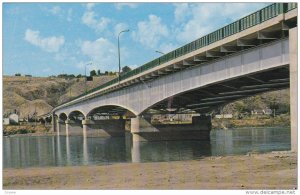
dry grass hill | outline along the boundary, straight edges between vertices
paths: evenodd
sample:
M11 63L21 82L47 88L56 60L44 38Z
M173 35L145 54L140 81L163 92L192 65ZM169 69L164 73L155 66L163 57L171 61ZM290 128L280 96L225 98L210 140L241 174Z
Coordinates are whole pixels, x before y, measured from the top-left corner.
M43 77L35 77L13 76L3 76L3 114L7 114L16 111L20 113L20 117L23 118L28 116L32 116L36 111L38 116L47 113L54 107L61 103L66 101L81 94L85 91L85 85L84 78L75 78L71 79ZM102 84L114 78L114 76L102 76L100 77L94 77L93 81L87 81L87 91Z

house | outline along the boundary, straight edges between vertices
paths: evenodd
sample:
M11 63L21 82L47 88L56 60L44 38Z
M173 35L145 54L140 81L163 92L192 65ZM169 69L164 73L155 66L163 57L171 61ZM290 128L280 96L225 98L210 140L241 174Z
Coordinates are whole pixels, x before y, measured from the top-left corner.
M271 109L269 108L267 108L263 110L263 113L267 115L271 115L273 113Z
M9 124L18 124L19 122L19 116L17 114L13 113L14 114L10 114L9 117Z
M9 122L9 118L3 118L3 125L9 125L10 123Z
M215 118L219 119L223 118L228 119L233 118L233 115L231 114L217 114L219 115L215 115Z

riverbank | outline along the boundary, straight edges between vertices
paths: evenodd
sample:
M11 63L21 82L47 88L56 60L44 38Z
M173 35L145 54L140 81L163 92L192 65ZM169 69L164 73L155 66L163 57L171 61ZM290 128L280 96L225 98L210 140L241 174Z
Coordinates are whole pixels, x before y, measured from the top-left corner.
M212 121L212 130L221 129L228 129L248 127L286 127L290 126L290 115L280 115L280 116L264 118L255 118L233 119L218 119L214 118ZM46 126L43 124L36 124L38 125L30 124L25 124L21 125L4 125L3 132L4 136L27 135L32 136L55 135L57 133L51 131L51 125ZM130 124L131 123L127 122L125 127L126 131L130 132ZM178 124L178 122L168 123L171 124ZM183 124L190 122L181 122Z
M51 135L54 133L49 130L51 130L51 126L46 126L43 124L23 124L21 125L3 125L3 136L20 135L37 135L35 136L42 135Z
M105 189L295 189L297 186L297 154L292 152L274 152L263 154L252 154L236 156L216 157L206 157L198 160L148 163L119 163L110 165L88 166L57 167L37 168L15 169L3 169L3 189L7 190L14 189L94 189L98 190Z
M290 115L278 115L280 116L273 117L267 116L266 118L252 117L240 119L220 119L214 118L212 121L212 129L230 129L234 128L253 127L286 127L290 126Z

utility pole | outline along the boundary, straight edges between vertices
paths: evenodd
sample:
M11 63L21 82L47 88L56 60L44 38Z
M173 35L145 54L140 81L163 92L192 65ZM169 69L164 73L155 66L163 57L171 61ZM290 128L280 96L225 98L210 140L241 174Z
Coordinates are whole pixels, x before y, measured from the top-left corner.
M87 92L87 80L86 67L87 66L92 64L92 62L88 62L90 63L85 64L85 95Z
M129 32L129 29L125 30L124 30L120 32L119 31L118 38L118 56L119 68L119 72L118 79L120 85L120 74L121 70L120 59L120 43L119 38L121 33L125 32Z
M37 125L36 122L37 122L36 119L36 114L37 116L36 109L36 104L35 106L34 116L35 120L35 127Z

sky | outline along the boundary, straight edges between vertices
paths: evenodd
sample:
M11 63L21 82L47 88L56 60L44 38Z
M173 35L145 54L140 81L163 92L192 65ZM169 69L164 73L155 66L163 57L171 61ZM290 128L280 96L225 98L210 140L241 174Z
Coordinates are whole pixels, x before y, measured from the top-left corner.
M18 73L44 77L53 75L64 74L85 75L85 67L87 71L100 69L102 73L106 71L118 71L118 33L129 28L129 32L120 33L120 51L121 67L127 66L135 68L163 55L155 51L166 53L186 44L257 10L265 7L269 3L3 3L3 16L2 20L3 30L3 75L12 75Z

